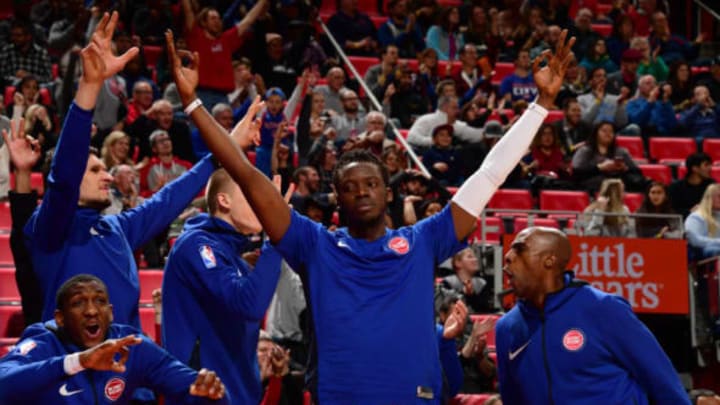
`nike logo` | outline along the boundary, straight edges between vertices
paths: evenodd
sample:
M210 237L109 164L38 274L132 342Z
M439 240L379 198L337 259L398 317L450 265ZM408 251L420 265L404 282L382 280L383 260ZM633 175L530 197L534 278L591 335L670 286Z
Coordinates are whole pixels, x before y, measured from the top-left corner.
M529 339L526 343L514 351L509 352L509 356L508 356L510 361L514 360L528 345L529 345L530 341Z
M89 232L92 236L96 236L100 235L98 231L93 227L91 227Z
M83 389L72 391L67 391L67 386L66 388L67 383L61 386L59 390L60 395L66 397L74 395L79 393L83 391Z

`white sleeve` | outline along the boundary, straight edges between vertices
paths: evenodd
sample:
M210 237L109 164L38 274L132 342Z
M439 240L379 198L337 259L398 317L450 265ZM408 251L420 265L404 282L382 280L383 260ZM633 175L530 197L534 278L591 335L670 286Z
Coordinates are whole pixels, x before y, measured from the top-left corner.
M409 131L407 141L410 145L422 147L428 147L432 145L432 140L431 133L434 128L430 128L433 121L430 116L421 116L414 122Z
M546 109L536 104L532 103L516 122L494 147L490 151L479 169L462 185L451 200L467 212L475 216L479 216L489 200L497 189L505 180L526 153L535 135L539 129L548 113Z

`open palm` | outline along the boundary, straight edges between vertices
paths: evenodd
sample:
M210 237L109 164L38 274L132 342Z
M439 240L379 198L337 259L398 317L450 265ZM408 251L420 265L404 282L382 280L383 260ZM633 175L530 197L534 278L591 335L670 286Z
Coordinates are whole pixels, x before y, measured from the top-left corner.
M18 171L30 171L36 164L40 156L40 146L38 140L31 138L33 137L26 136L22 130L24 127L24 119L11 121L11 132L9 133L5 130L2 131L3 138L8 146L8 149L12 163Z
M261 111L264 106L264 102L262 102L260 96L256 96L253 102L248 109L245 115L236 125L233 129L230 135L242 149L246 149L254 143L259 145L260 139L260 128L261 124L260 120L256 118L257 114Z
M563 30L557 43L556 48L554 53L547 49L533 61L533 74L535 83L541 95L554 99L561 87L568 67L573 58L572 47L575 42L575 38L573 37L566 41L568 30ZM540 64L543 60L547 60L546 66L540 68Z
M168 55L171 73L177 88L178 92L184 103L188 103L195 99L195 90L198 84L199 78L198 68L199 64L199 56L197 52L190 53L189 51L176 51L174 41L173 31L167 30L165 35L168 51ZM189 63L187 67L183 66L182 61L182 57L189 58Z
M132 47L121 56L115 56L112 49L112 37L116 28L119 14L113 11L112 15L104 14L92 35L90 42L81 52L83 68L83 79L89 82L96 83L100 83L116 74L123 69L127 62L136 57L139 51L137 47Z

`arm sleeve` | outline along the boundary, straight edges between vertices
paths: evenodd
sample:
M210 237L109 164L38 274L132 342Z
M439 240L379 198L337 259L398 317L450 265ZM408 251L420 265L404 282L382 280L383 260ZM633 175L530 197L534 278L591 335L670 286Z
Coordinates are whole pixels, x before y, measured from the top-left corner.
M630 122L643 126L645 125L650 117L651 110L653 105L643 99L637 99L629 102L626 105L627 114Z
M8 354L0 360L0 403L7 404L25 401L39 393L51 388L51 386L67 377L63 367L64 355L54 356L49 356L42 346L42 342L35 342L28 339L22 341ZM38 345L25 354L21 353L20 348L24 344L34 344Z
M549 112L544 108L534 103L532 103L512 127L490 151L480 167L459 189L453 198L453 202L469 213L477 217L485 207L492 195L504 181L527 151L531 142Z
M448 60L448 55L440 49L439 43L440 41L440 28L437 26L431 26L427 33L426 40L426 44L427 48L433 48L436 52L439 60Z
M508 404L522 404L523 402L518 395L518 390L513 387L511 377L507 370L507 358L509 351L506 344L509 338L507 335L508 333L502 326L502 320L496 324L496 344L497 366L497 372L499 391L504 402Z
M162 188L140 206L118 215L119 222L132 249L137 249L164 229L184 210L205 185L214 168L211 159L211 155L208 155L195 165L192 169Z
M420 117L413 124L409 130L407 140L411 145L423 147L429 147L432 143L431 138L431 134L432 128L429 128L430 124L429 120L423 118L425 117Z
M307 258L313 256L307 254L318 249L317 243L321 232L326 232L321 224L316 223L292 210L291 213L291 223L282 239L274 246L277 250L287 262L290 267L297 272L304 268L307 262Z
M720 239L708 236L708 227L704 220L698 214L692 214L685 219L685 226L686 236L689 244L694 247L700 248L711 247L720 247Z
M678 121L679 124L687 129L690 129L690 127L694 122L700 110L700 105L696 104L685 112L681 113L680 117Z
M571 163L573 170L573 175L578 178L581 179L599 174L600 171L592 158L593 151L588 147L580 147L573 156Z
M443 326L439 325L436 325L436 330L437 334L440 359L443 372L447 381L447 391L450 396L453 397L462 389L464 375L462 365L458 357L454 339L443 339Z
M56 148L47 182L44 198L34 220L27 224L25 232L33 236L32 241L34 247L46 251L52 251L60 247L64 242L78 205L80 185L86 169L89 153L92 112L84 110L73 103L68 112Z
M637 318L628 304L620 298L608 295L601 303L602 310L595 311L603 320L600 324L605 336L603 340L607 345L607 349L614 354L617 360L642 387L650 399L651 403L660 405L681 404L691 404L669 359L653 335ZM627 338L632 335L632 339Z

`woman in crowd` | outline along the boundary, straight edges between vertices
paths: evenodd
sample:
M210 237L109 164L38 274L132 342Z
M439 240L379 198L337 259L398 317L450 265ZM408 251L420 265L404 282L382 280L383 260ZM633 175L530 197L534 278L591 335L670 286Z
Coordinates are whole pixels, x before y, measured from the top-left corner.
M690 65L684 61L675 61L670 67L667 83L671 85L672 89L670 100L676 112L680 112L689 108L693 105L694 92L694 80L692 79Z
M447 7L442 10L439 24L431 26L427 33L426 40L427 47L435 50L439 60L448 61L457 60L460 52L464 44L464 35L459 31L460 15L458 7Z
M587 224L585 228L585 235L598 236L629 237L635 237L636 233L633 219L629 217L629 210L623 201L624 193L624 185L621 179L606 179L602 183L598 198L585 209L585 219Z
M635 219L636 229L637 236L643 238L678 238L682 237L683 230L680 222L671 218L649 217L640 216ZM639 214L675 214L672 208L666 186L659 182L654 181L649 186L641 206L635 211Z
M105 164L108 171L109 170L116 165L123 164L127 164L134 167L134 163L129 156L129 150L130 140L128 135L121 131L113 131L104 139L101 151L101 158Z
M623 14L618 17L614 22L611 34L606 43L608 53L611 59L616 65L620 65L622 53L626 50L630 48L630 41L635 35L635 29L633 21L630 16Z
M720 255L720 184L713 184L708 186L699 204L685 220L685 230L689 246L695 249L700 258L707 258Z
M593 43L585 57L581 61L579 66L583 67L587 73L597 68L603 68L608 74L617 71L619 67L610 59L604 38L598 37Z

